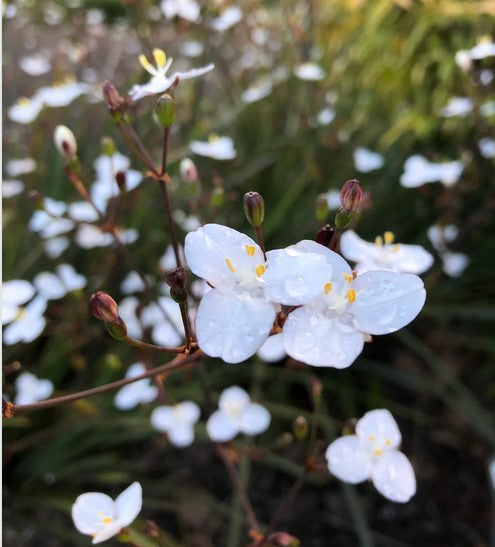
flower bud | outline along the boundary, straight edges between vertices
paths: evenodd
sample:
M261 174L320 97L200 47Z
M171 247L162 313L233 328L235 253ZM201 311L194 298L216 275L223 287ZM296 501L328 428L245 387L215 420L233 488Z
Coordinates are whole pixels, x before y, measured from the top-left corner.
M357 179L351 179L346 182L343 186L340 192L340 201L343 208L350 212L355 211L358 207L362 197L363 192L360 184Z
M277 547L300 547L300 541L295 537L285 532L274 532L268 536L267 541L269 545L273 545Z
M11 418L14 416L15 410L14 404L3 397L2 398L2 418Z
M108 81L103 85L103 96L113 118L116 123L129 123L130 120L126 102L119 92L115 85L112 82Z
M114 322L105 322L105 326L110 335L116 340L125 340L127 336L127 328L125 323L120 317Z
M334 228L328 224L319 230L316 236L316 242L326 247L330 245L331 240L334 233Z
M119 188L120 192L125 192L126 190L126 175L125 171L121 170L117 171L115 175L115 179Z
M243 199L243 203L245 215L249 223L255 228L259 228L262 224L264 219L265 209L264 201L262 196L257 192L250 191L246 193Z
M103 154L108 156L111 157L116 153L116 146L114 141L111 137L103 136L100 142L101 144L101 149Z
M323 384L317 377L313 376L310 379L310 391L313 398L313 403L316 404L320 402L322 391L323 393Z
M198 172L196 166L190 158L183 158L180 163L180 174L181 178L184 182L189 183L196 182L198 179Z
M327 199L326 194L319 194L316 199L315 210L315 215L317 220L322 221L326 219L329 212L328 200Z
M117 304L114 299L107 294L101 291L93 294L90 299L90 310L94 317L106 323L114 323L118 321L119 317L119 309Z
M306 437L309 429L308 423L305 417L299 416L294 420L292 428L295 438L301 441Z
M211 196L211 203L214 207L218 207L222 206L225 201L225 194L224 190L222 186L216 186L213 190Z
M342 230L346 228L350 223L352 219L352 216L350 212L343 207L340 207L337 211L335 218L335 225L337 229Z
M158 99L156 109L156 115L158 120L163 127L166 128L170 127L173 123L175 118L176 104L175 100L171 95L165 94Z
M72 131L67 127L63 125L59 125L55 128L53 137L55 146L62 156L69 159L75 156L77 152L77 143L74 135Z
M180 304L186 302L187 298L186 285L187 280L187 276L185 271L183 267L178 267L173 270L167 274L166 281L170 288L170 294L173 300Z

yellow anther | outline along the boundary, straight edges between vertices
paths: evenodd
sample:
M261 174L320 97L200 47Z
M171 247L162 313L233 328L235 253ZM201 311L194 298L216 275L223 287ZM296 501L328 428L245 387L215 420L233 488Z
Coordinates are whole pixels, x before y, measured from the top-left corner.
M256 269L255 271L257 276L258 277L262 276L265 272L266 271L266 267L262 264L260 264Z
M26 316L26 311L24 308L20 307L17 311L15 318L17 320L21 319Z
M375 448L373 451L373 454L376 456L381 456L383 454L383 450L379 448Z
M151 74L155 74L156 72L156 68L152 65L144 54L140 54L138 58L139 62L144 69Z
M28 106L31 102L32 101L28 98L26 97L22 97L17 100L17 105L22 106Z
M353 289L351 288L347 290L346 297L349 303L353 303L356 299L356 291Z
M352 282L354 278L353 275L345 273L343 273L342 276L347 283L351 283Z
M400 247L400 245L399 244L395 244L392 249L392 253L393 252L395 253L399 251Z
M386 231L384 234L384 240L386 244L391 244L393 243L395 239L395 235L394 233L390 231Z
M219 140L220 138L218 134L214 133L213 133L208 136L208 141L209 143L213 143Z
M246 244L245 246L248 256L254 256L255 252L255 246L253 245Z
M158 48L154 48L156 49L153 49L153 56L157 66L161 67L165 66L167 58L165 53L162 49Z
M332 285L333 286L331 282L328 282L324 284L323 289L324 294L328 294L332 289Z
M380 247L383 246L383 238L380 236L376 236L375 241L375 245L380 246Z
M385 443L387 446L391 446L392 444L391 439L389 439L387 438L385 442Z
M225 259L225 260L228 267L231 272L234 273L235 271L235 269L230 259L228 258Z
M368 436L369 440L369 441L374 442L375 440L375 436L372 434Z
M104 517L101 519L102 523L107 524L111 523L114 520L110 517Z

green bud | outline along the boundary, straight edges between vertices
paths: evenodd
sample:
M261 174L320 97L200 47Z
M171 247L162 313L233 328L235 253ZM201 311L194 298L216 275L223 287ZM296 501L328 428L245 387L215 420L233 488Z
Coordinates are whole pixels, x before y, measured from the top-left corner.
M352 219L352 214L347 210L342 207L340 207L337 211L335 218L335 224L336 228L342 230L346 228L350 223Z
M115 154L116 150L116 146L114 140L111 138L106 136L101 138L101 145L102 153L107 156L111 157Z
M245 215L249 223L255 228L259 228L262 224L264 219L265 209L264 201L262 196L257 192L250 191L245 194L243 200L243 204Z
M211 195L211 204L215 207L219 207L223 205L225 201L225 193L223 187L219 186L218 186L213 189L213 191Z
M156 109L156 114L157 118L162 126L166 128L170 127L173 123L175 118L176 104L175 100L171 95L165 94L158 99Z
M110 335L116 340L122 341L126 339L127 335L127 328L125 322L119 317L117 321L111 323L105 322L105 326Z
M327 217L329 210L328 201L325 194L319 194L316 199L315 210L315 216L318 221L324 221Z
M299 416L294 420L292 428L295 438L301 441L307 436L309 428L307 420L303 416Z

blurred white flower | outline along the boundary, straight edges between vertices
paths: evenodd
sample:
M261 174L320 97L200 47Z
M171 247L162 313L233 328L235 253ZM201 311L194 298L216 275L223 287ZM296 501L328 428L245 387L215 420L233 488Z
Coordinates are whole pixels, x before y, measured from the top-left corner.
M207 142L194 140L190 142L189 146L191 151L199 155L213 158L219 160L230 160L236 158L236 151L234 147L233 141L230 137L214 135L210 135Z
M66 237L60 236L62 237L56 237L49 239L44 242L44 248L46 253L49 258L54 259L58 258L70 245L70 240Z
M33 373L24 372L18 376L15 383L16 390L15 405L31 404L48 398L52 394L54 387L52 381L45 379L38 379Z
M69 77L64 80L56 83L51 86L43 87L38 90L37 94L46 106L53 107L60 107L67 106L80 96L90 91L90 87L85 83L81 83L76 81L72 78Z
M262 360L267 363L278 362L286 357L286 353L283 344L282 333L279 333L268 337L267 339L257 352L257 356Z
M309 81L319 81L323 79L326 75L324 70L318 65L310 62L306 62L301 64L294 68L294 73L296 77L302 80Z
M23 192L24 188L24 183L19 180L3 180L1 184L2 190L2 198L7 199L18 195Z
M455 55L455 61L457 65L461 70L465 72L469 70L472 66L472 60L471 56L470 51L466 50L458 50Z
M446 274L451 277L458 277L462 274L469 264L469 257L464 253L445 251L447 252L442 253L441 257L443 265L443 269Z
M177 347L184 341L184 332L180 309L179 305L169 297L164 296L143 308L140 319L142 326L151 328L151 338L154 343L166 347Z
M33 283L37 290L39 296L47 300L56 300L62 298L67 294L73 291L81 289L86 286L86 278L76 272L72 265L68 264L62 264L57 266L56 273L46 272L41 272L35 276Z
M242 20L243 14L241 9L237 6L230 6L224 10L219 17L215 18L211 23L211 28L218 32L223 32L227 30Z
M329 125L334 119L336 114L334 109L329 107L326 107L319 112L317 116L317 122L319 126Z
M474 101L468 97L452 97L449 101L447 105L440 110L440 115L443 117L465 117L469 115L472 111L474 107Z
M92 543L96 544L107 540L119 533L121 529L131 524L140 512L142 507L142 488L138 482L134 482L117 497L114 502L108 495L97 492L84 493L78 497L72 507L72 518L75 526L79 532L92 536Z
M35 295L35 287L30 282L23 280L12 280L2 283L2 325L9 323L14 320L20 314L21 306L30 300Z
M356 423L356 435L347 435L336 440L327 448L326 455L329 471L341 480L354 484L370 479L381 494L392 501L402 503L408 502L416 491L416 483L414 471L408 459L398 448L401 442L401 435L396 422L388 410L378 409L367 413Z
M30 98L21 97L11 106L10 106L7 112L8 117L14 122L24 124L31 124L38 116L44 105L42 98L37 94Z
M433 263L433 256L422 247L418 245L410 245L394 243L395 237L392 232L385 232L384 237L378 236L373 243L365 241L358 236L354 231L348 230L342 234L340 242L341 253L347 259L356 263L355 269L359 274L373 270L388 270L401 273L421 274L430 268Z
M183 72L176 72L167 77L167 73L173 61L172 57L168 60L163 50L155 47L153 54L155 65L151 64L144 54L139 55L139 61L141 65L152 77L146 84L141 85L135 84L129 92L130 97L135 101L147 96L165 92L176 80L180 82L182 80L198 77L214 69L214 64L209 64L203 67L193 69Z
M80 224L75 235L75 241L81 248L88 249L99 247L106 247L112 245L114 242L114 237L110 233L101 231L101 229L96 226L88 224ZM119 230L118 233L123 244L132 244L138 239L139 235L135 229L129 229L125 230Z
M12 177L17 177L17 176L34 172L36 170L37 164L33 158L27 157L20 159L15 159L7 161L5 165L5 170L8 175Z
M341 205L340 200L340 191L336 189L332 189L328 191L326 195L328 206L330 210L334 210L338 209Z
M486 36L480 39L477 45L472 48L469 52L472 60L480 60L489 57L495 56L495 44L490 37Z
M199 57L203 53L204 47L202 43L198 41L191 40L183 42L180 46L180 51L183 56L190 57Z
M43 210L36 210L31 217L28 226L31 231L39 233L40 237L47 239L58 236L72 230L75 225L73 221L62 216L67 210L67 205L63 202L54 200L50 198L43 198Z
M166 18L172 19L176 16L192 22L198 22L200 13L200 6L196 0L163 0L160 4L161 9Z
M166 272L175 269L177 266L174 250L172 245L170 243L166 248L165 252L159 260L159 267L161 270ZM179 254L182 264L186 265L183 245L179 244Z
M25 56L20 59L19 64L20 68L26 73L32 76L36 76L44 74L50 71L52 66L48 56L41 53L36 53L29 56Z
M273 88L273 84L271 78L265 77L260 79L242 93L241 98L245 103L251 103L256 102L268 96L272 92Z
M495 76L495 75L494 71L487 69L483 69L485 70L480 71L479 76L480 81L482 85L486 86L490 84L493 80Z
M410 188L418 187L424 184L439 181L447 187L453 186L459 179L464 169L464 165L461 160L438 163L429 162L427 159L420 155L414 155L407 159L404 165L404 171L400 178L400 183L403 187Z
M121 292L124 294L132 294L137 292L141 292L145 290L146 286L142 278L137 271L130 271L121 283L120 286Z
M447 243L451 243L453 241L457 238L459 233L459 229L454 225L451 224L443 226L437 225L432 225L427 231L427 235L431 242L434 248L439 252L446 251L447 249Z
M19 308L15 317L12 321L8 321L9 325L3 329L3 340L5 345L12 345L21 342L28 343L34 340L43 332L46 322L43 315L47 307L47 303L45 299L37 296L24 307ZM4 323L3 317L1 322Z
M174 446L182 448L191 445L194 440L194 426L200 417L200 409L197 404L191 401L185 401L172 406L160 406L154 409L151 415L151 424L153 428L159 431L167 433L169 440Z
M486 158L491 158L495 157L495 139L486 137L479 140L478 145L481 155Z
M220 396L219 401L219 409L212 414L208 420L206 426L208 435L213 442L227 442L233 439L237 434L242 433L251 436L260 434L267 430L270 424L271 416L267 409L263 406L256 403L252 403L247 392L237 386L233 386L224 390Z
M384 157L380 154L363 147L359 147L354 150L353 154L354 164L357 171L365 173L373 171L379 169L383 166L384 162Z
M485 117L489 117L495 115L495 101L487 101L480 106L480 111L481 115Z
M92 205L86 201L77 201L69 204L67 213L70 218L78 222L93 222L99 219L98 214Z
M144 404L149 403L156 399L158 392L158 387L152 384L152 378L146 378L124 386L117 392L114 399L114 403L117 409L122 410L129 410L134 408L140 404ZM145 366L141 363L135 363L129 367L124 378L134 378L146 372Z
M141 322L137 314L137 310L140 304L139 299L134 296L128 296L119 302L119 314L123 321L126 323L128 336L139 339L142 337L143 333Z

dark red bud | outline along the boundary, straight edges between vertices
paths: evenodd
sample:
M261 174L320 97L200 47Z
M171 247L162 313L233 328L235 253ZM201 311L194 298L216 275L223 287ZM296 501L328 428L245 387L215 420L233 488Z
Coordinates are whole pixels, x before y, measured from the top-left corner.
M166 281L170 288L170 292L171 296L176 302L180 303L184 303L187 299L186 285L187 281L187 276L185 271L183 267L178 267L168 273L166 277Z
M126 174L124 171L120 170L115 174L115 178L118 186L121 192L125 192L126 190Z
M351 179L346 182L343 186L340 192L340 201L343 208L350 212L355 211L359 205L362 198L363 192L360 184L357 179Z
M90 310L94 317L107 323L114 323L118 321L119 317L119 309L117 304L114 299L107 294L101 291L93 294L90 299Z
M334 228L327 224L327 225L320 229L317 234L316 237L316 242L326 247L329 247L332 238L334 233Z

